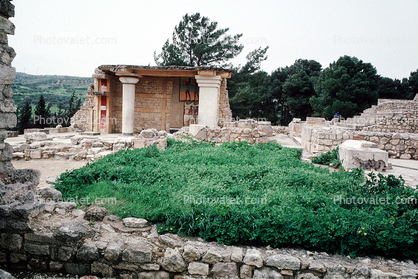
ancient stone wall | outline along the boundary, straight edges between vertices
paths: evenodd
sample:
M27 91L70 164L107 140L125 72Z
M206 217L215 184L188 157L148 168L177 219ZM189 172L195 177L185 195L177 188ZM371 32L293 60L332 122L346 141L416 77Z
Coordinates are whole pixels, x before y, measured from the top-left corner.
M87 92L87 94L84 102L79 111L77 111L71 119L71 126L77 129L84 131L90 131L93 127L93 116L95 112L94 108L95 106L95 97Z
M16 108L12 99L13 92L10 86L14 81L16 73L15 69L10 65L16 55L14 49L8 46L8 35L14 35L15 30L15 26L8 18L14 16L14 5L7 1L1 1L0 18L0 172L9 173L13 171L14 169L10 161L12 157L12 148L8 143L4 143L5 138L7 137L7 132L3 129L8 128L14 128L18 122L15 114Z
M353 139L354 137L354 131L351 129L336 127L322 127L303 125L302 129L301 138L301 143L303 147L307 149L307 151L312 153L325 152L330 151L335 148L346 140Z
M107 211L99 207L92 207L85 211L75 209L76 203L62 199L60 192L50 188L37 191L38 197L18 209L9 210L3 207L0 211L1 236L0 249L0 263L6 263L10 269L27 268L41 272L49 271L79 275L96 275L107 278L128 279L148 279L236 278L279 278L296 279L369 278L375 279L392 278L415 279L418 274L418 266L411 261L405 262L394 260L387 261L380 258L353 258L337 255L331 255L298 249L277 249L246 246L230 246L206 242L199 238L180 237L174 234L167 233L160 227L149 224L145 219L127 218L121 220L115 216L108 216ZM109 199L108 203L114 202Z
M418 111L406 111L397 114L390 118L386 118L382 120L377 124L369 126L363 128L363 131L377 132L390 133L418 133Z
M226 122L230 122L232 119L232 112L230 108L229 99L227 88L227 79L222 77L222 81L220 87L219 106L218 117L219 121L218 125L222 127L224 126Z
M418 134L402 133L386 133L374 132L363 131L359 132L356 132L354 139L361 140L366 140L377 144L379 149L389 152L389 158L412 159L418 160Z

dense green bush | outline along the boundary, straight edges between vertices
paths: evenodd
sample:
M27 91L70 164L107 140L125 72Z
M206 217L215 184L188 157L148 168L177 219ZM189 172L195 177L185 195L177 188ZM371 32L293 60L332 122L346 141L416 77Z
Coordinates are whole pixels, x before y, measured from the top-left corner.
M338 152L339 148L338 147L330 151L326 152L319 155L320 156L315 157L312 159L312 163L324 165L328 165L334 167L334 168L338 168L341 164L341 163L338 156Z
M117 203L104 205L113 213L122 217L133 216L145 218L159 224L159 230L201 237L227 244L269 245L273 247L296 246L336 253L355 255L370 254L418 260L418 207L416 203L417 193L414 189L404 186L404 181L393 176L372 175L366 176L362 170L329 173L328 169L320 168L300 160L301 150L284 148L276 144L266 144L250 145L246 143L226 143L220 146L194 141L187 143L169 140L167 150L161 151L155 146L139 149L122 151L105 157L80 169L64 173L59 178L56 186L65 198L90 197L90 199L112 197L117 198Z

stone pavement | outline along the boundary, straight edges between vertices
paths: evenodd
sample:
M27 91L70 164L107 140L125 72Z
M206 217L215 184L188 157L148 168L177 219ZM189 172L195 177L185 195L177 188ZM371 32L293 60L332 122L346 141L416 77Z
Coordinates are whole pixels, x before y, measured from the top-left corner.
M416 188L418 184L418 161L416 160L393 159L389 159L389 163L392 164L392 169L386 171L381 173L385 175L391 174L395 175L397 178L400 174L401 175L407 185L414 186L412 187Z

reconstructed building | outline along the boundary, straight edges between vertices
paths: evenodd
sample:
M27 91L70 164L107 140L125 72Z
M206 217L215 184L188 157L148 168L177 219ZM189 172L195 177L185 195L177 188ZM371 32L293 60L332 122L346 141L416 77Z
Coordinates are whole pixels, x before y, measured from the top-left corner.
M94 87L90 88L85 103L72 119L73 126L84 130L105 133L121 133L127 135L140 132L144 129L154 128L158 130L167 130L195 124L211 127L218 126L232 117L227 90L227 78L231 78L232 70L209 67L152 66L108 65L103 65L98 67L93 75L94 81Z

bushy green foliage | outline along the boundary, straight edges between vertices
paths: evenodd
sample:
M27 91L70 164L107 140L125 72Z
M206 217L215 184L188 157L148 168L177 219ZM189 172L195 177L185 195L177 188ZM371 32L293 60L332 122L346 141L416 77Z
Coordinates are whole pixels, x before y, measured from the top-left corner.
M273 247L296 246L336 253L355 255L370 254L418 260L418 207L416 203L417 193L414 189L404 186L402 179L372 174L365 177L363 170L329 173L328 169L320 168L300 160L301 150L284 148L276 144L266 144L250 145L244 142L236 143L226 143L220 146L194 141L188 143L169 140L167 150L161 151L155 146L140 149L121 151L103 158L82 168L61 174L55 187L63 193L64 198L89 197L93 200L97 197L104 198L115 197L118 203L104 205L113 213L123 217L133 216L145 218L158 224L159 232L167 231L194 236L227 244L269 245Z
M340 166L342 164L341 163L338 156L338 152L339 148L337 147L331 151L323 153L318 156L313 158L312 161L312 163L318 164L331 166L336 168Z

